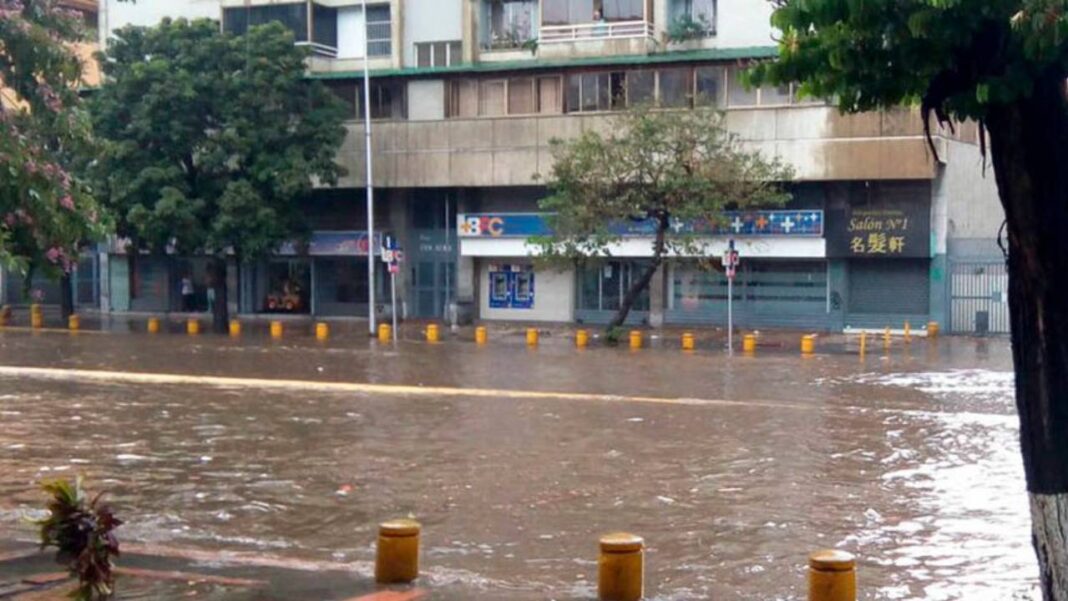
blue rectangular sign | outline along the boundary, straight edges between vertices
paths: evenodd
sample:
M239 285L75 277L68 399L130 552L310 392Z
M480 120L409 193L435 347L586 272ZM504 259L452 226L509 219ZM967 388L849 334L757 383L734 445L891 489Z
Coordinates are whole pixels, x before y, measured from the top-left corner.
M722 218L714 222L673 222L672 228L676 234L692 234L714 236L794 236L817 237L824 235L824 212L820 210L780 210L762 211L731 211L722 213ZM524 238L547 235L552 233L545 214L529 213L486 213L482 214L462 214L458 216L459 238ZM622 222L609 227L612 233L625 237L645 237L654 235L656 226L653 220L637 222Z

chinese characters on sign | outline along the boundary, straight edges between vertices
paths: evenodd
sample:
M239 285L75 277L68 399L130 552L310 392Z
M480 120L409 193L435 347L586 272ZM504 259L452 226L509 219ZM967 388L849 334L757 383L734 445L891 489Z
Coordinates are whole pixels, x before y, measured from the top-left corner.
M895 205L879 207L852 207L844 211L832 211L828 220L828 255L833 257L904 258L929 257L930 238L928 209L921 204L897 203Z

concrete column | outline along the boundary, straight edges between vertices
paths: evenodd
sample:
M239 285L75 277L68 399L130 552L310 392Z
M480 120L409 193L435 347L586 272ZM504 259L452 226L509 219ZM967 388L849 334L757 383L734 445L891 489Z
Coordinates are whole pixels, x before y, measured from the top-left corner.
M460 240L456 238L457 249L456 284L457 301L477 303L475 308L477 313L478 281L478 272L474 257L463 257L460 253ZM473 212L477 210L478 202L470 190L460 189L457 195L457 214ZM450 224L454 229L456 224Z
M666 290L666 274L668 267L667 263L662 263L654 275L649 286L650 307L649 316L649 326L656 328L661 328L664 324L665 312L667 307Z
M478 48L479 20L480 11L479 10L480 3L475 1L464 1L462 7L462 17L463 21L462 28L462 61L469 64L474 63L477 59Z
M404 36L404 14L403 7L404 3L400 0L391 0L391 6L392 64L393 68L402 68L404 65L404 45L408 43Z

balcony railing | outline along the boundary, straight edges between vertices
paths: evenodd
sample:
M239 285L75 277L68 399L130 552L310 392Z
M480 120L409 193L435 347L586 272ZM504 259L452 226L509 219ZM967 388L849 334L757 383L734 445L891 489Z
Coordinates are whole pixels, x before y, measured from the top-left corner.
M296 46L309 48L311 52L314 56L329 58L337 58L338 54L338 48L315 42L296 42Z
M650 38L654 37L655 31L653 23L641 20L635 21L605 22L565 25L545 25L541 27L540 43L549 43L604 40L609 39Z

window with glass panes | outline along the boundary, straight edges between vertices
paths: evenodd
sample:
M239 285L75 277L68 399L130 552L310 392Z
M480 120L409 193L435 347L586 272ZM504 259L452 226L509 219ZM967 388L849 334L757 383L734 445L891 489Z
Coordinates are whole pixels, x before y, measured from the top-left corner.
M458 64L462 61L462 45L460 41L442 41L438 42L424 42L415 44L417 67L443 67Z
M389 56L392 52L392 34L391 13L390 4L367 5L366 24L367 47L369 56Z

